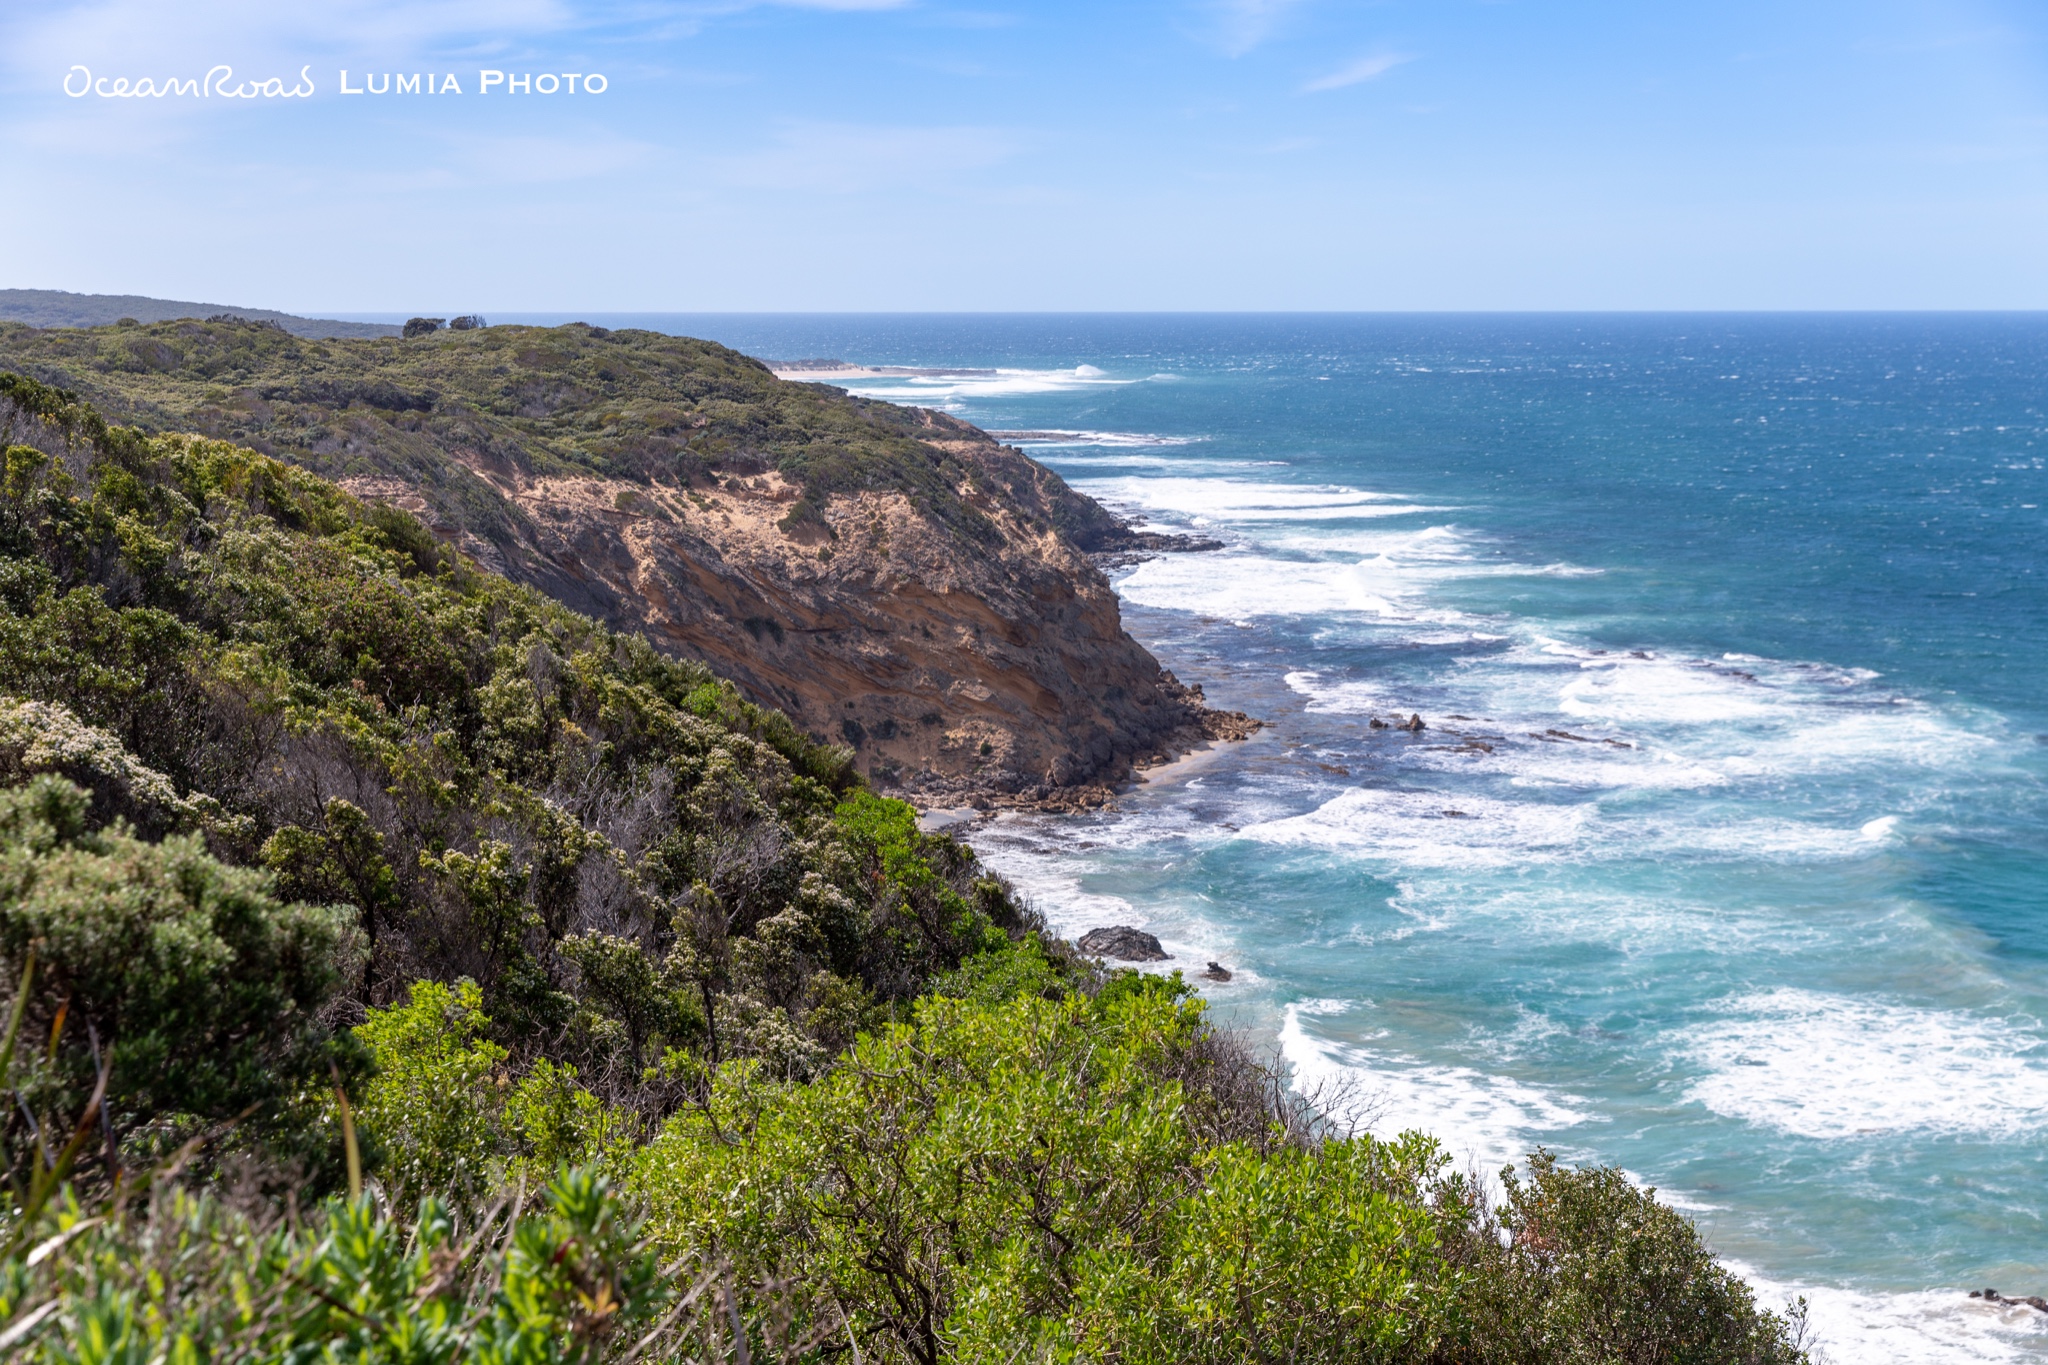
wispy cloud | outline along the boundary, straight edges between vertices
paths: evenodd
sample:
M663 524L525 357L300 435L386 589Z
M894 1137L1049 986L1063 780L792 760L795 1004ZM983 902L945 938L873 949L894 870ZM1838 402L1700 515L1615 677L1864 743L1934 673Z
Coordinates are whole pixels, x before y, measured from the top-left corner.
M823 12L869 12L911 9L918 0L326 0L310 5L280 5L274 0L197 0L170 6L159 0L46 0L38 5L10 5L0 0L0 70L60 73L72 62L162 71L217 60L244 64L363 52L391 61L431 51L492 51L540 39L656 41L693 32L722 17L769 7Z
M1398 66L1414 59L1412 55L1392 52L1381 52L1362 57L1335 71L1310 81L1302 87L1305 93L1325 92L1344 88L1374 80Z
M1212 37L1217 47L1227 56L1239 57L1257 47L1273 34L1288 12L1296 7L1300 0L1213 0L1207 7L1212 15Z
M217 0L205 5L167 7L153 0L73 0L0 19L0 65L45 76L74 62L160 75L198 63L228 62L245 66L324 57L335 52L376 51L395 60L419 51L485 36L507 37L560 32L579 22L564 0L336 0L319 6L279 6L272 0Z

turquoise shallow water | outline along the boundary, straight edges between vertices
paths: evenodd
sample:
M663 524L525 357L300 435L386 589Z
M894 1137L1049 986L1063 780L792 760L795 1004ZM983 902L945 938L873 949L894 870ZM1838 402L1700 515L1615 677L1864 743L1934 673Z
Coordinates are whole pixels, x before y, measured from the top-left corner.
M1084 489L1157 525L1218 535L1226 551L1153 560L1118 574L1128 626L1184 678L1274 724L1258 738L1178 765L1101 817L1001 820L976 842L1068 932L1115 921L1151 928L1186 965L1219 958L1239 975L1209 994L1374 1128L1428 1128L1464 1160L1492 1167L1542 1142L1574 1158L1619 1164L1687 1210L1770 1297L1807 1293L1835 1361L2042 1359L2048 1336L2030 1309L2002 1313L1965 1299L1968 1287L2048 1293L2048 685L2048 317L693 317L640 320L774 357L835 356L873 364L987 367L993 374L857 381L859 391L944 408L990 428L1072 433L1030 448ZM1418 735L1368 724L1416 712L1430 725Z

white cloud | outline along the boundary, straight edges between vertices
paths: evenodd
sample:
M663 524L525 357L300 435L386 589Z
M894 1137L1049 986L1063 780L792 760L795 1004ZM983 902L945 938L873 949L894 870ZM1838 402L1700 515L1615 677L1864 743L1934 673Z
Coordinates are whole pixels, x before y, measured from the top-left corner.
M688 33L721 16L768 6L835 13L905 9L916 0L633 0L324 0L311 4L280 4L275 0L195 0L168 6L160 0L62 0L17 10L0 0L0 64L34 80L54 80L73 62L142 74L224 62L250 67L292 59L293 71L300 61L362 52L392 61L455 47L492 52L545 35L644 37Z
M1299 0L1215 0L1209 7L1214 16L1213 36L1217 46L1229 57L1241 56L1258 46L1271 36L1287 13L1298 5Z
M1332 73L1310 81L1302 87L1305 92L1323 92L1344 88L1376 79L1396 67L1414 59L1411 55L1388 52L1382 52L1362 57Z
M214 0L210 3L170 6L148 0L90 0L41 9L0 30L8 64L18 69L62 68L72 63L167 70L221 61L244 65L339 52L374 50L398 58L443 43L559 31L577 26L578 18L564 0L339 0L317 5L278 5L272 0Z

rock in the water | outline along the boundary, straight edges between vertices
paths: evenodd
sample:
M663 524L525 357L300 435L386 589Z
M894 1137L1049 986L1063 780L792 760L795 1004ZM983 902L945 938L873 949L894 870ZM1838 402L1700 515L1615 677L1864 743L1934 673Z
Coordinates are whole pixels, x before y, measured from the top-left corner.
M1426 724L1418 713L1412 713L1410 719L1404 724L1400 728L1413 732L1419 732L1427 728Z
M1220 964L1214 961L1210 961L1201 975L1204 979L1217 982L1228 982L1232 980L1232 973Z
M1079 939L1078 946L1084 953L1127 961L1166 961L1169 957L1156 937L1129 926L1109 926L1089 931Z
M1388 723L1375 716L1369 720L1369 728L1376 730L1380 730L1389 728Z
M2048 1314L2048 1300L2040 1296L2007 1296L1994 1289L1987 1288L1981 1291L1971 1291L1970 1298L1980 1298L1991 1303L2024 1305Z

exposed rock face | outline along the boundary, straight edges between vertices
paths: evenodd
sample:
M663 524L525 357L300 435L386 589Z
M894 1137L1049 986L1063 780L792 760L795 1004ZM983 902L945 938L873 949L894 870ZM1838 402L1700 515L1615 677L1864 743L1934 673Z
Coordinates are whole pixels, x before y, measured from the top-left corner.
M871 780L930 806L1097 805L1135 768L1258 727L1244 715L1211 711L1126 634L1101 563L1215 545L1133 528L1020 452L947 415L855 397L824 384L781 381L759 362L707 341L584 326L436 329L411 339L311 342L231 318L82 330L0 327L0 366L81 391L112 418L154 430L198 430L307 466L361 497L403 507L487 567L679 654L697 656L821 738L850 745Z
M1087 549L1056 527L1074 522L1076 494L1029 458L942 414L924 413L934 444L984 473L983 491L961 491L1000 533L986 543L964 543L896 492L833 495L820 510L822 524L784 525L801 492L775 470L694 487L575 476L538 476L461 451L456 457L524 514L523 555L449 527L478 561L538 587L570 606L642 632L665 649L702 658L818 735L853 746L860 766L880 785L938 805L954 799L1060 807L1100 804L1132 770L1211 740L1245 737L1258 727L1245 715L1207 709L1200 689L1183 686L1122 629L1116 596L1090 554L1179 549L1172 538L1128 529L1088 501ZM435 508L414 488L390 477L341 480L356 495L390 501L435 522Z
M1091 930L1080 938L1077 945L1083 953L1127 961L1149 962L1171 960L1155 936L1128 926L1111 926Z

